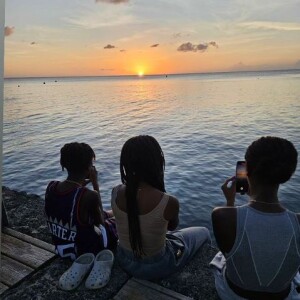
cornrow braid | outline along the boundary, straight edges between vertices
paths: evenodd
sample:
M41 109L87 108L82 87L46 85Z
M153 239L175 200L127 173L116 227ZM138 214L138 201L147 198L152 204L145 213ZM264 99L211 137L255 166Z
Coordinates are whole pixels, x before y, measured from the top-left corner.
M146 135L141 135L129 139L124 145L121 152L120 163L120 170L122 183L126 185L126 193L125 191L129 230L129 235L131 247L135 256L140 257L144 254L139 219L139 212L137 202L137 192L139 184L142 181L165 193L164 176L165 159L161 148L158 142L153 137Z
M68 172L73 173L79 173L84 171L87 170L92 160L94 160L96 156L93 150L88 144L84 143L72 142L74 143L70 143L66 144L61 148L60 153L61 153L60 162L62 169L66 168Z

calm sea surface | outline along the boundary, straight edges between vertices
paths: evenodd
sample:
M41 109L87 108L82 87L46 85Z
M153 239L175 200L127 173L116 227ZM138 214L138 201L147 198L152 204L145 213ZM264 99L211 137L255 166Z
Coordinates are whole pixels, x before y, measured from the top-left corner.
M210 227L210 215L212 208L224 204L224 199L219 188L224 180L234 174L236 161L243 159L246 148L254 140L263 135L272 135L284 137L292 141L300 154L300 71L227 73L159 76L138 78L130 77L101 78L97 77L75 78L5 79L4 120L4 147L3 184L13 189L42 195L49 180L62 179L67 175L60 169L59 158L59 150L65 143L76 141L89 143L96 152L96 166L100 173L100 182L103 202L105 207L109 207L110 193L113 186L120 183L119 166L119 158L122 145L130 137L141 134L148 134L154 136L162 146L166 160L165 180L167 191L177 197L181 204L181 226L204 225ZM281 187L280 198L289 209L300 212L300 165L290 181ZM247 200L246 196L239 196L236 204L244 204Z

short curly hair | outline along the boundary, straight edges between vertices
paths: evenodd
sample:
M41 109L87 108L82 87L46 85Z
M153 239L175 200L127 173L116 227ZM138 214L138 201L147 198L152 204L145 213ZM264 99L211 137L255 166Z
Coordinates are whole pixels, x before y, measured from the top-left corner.
M255 178L260 182L266 184L280 184L288 181L296 169L298 153L293 144L289 141L285 139L277 137L268 136L266 137L262 137L252 143L248 148L245 155L245 159L247 163L247 168L248 176Z
M93 150L88 144L84 143L72 142L74 143L69 143L64 145L61 149L60 152L61 153L60 162L63 171L65 167L69 173L78 173L86 171L89 167L92 162L95 158L95 154Z

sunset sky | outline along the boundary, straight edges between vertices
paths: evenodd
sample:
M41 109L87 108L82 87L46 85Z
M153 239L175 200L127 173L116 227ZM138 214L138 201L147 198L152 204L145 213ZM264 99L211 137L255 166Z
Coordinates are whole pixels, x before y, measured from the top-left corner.
M300 0L215 0L209 1L195 0L45 0L6 0L5 39L5 77L42 76L76 76L99 75L152 74L159 74L274 69L287 69L300 68Z

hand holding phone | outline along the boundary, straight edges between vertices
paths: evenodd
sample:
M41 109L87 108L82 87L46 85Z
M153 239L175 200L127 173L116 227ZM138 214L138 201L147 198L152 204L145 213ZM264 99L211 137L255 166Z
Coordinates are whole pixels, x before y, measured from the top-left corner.
M249 188L247 177L246 162L244 161L238 161L236 167L236 191L237 193L244 194L248 192Z
M228 207L233 207L235 203L236 186L235 183L235 177L230 177L232 178L227 179L224 183L221 188L226 199L226 203Z

